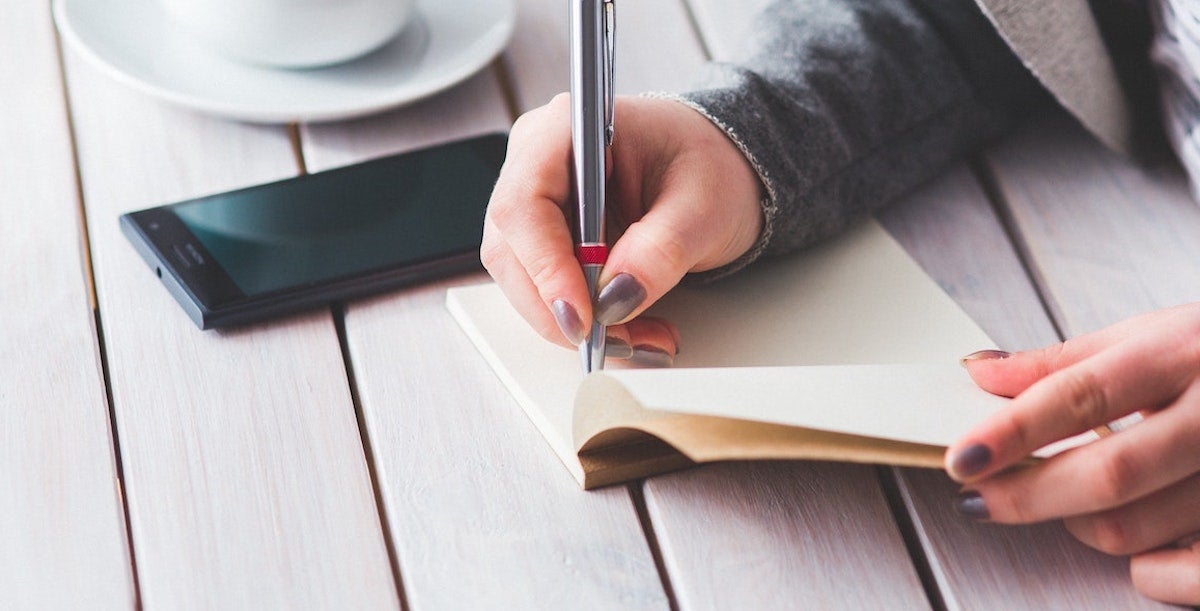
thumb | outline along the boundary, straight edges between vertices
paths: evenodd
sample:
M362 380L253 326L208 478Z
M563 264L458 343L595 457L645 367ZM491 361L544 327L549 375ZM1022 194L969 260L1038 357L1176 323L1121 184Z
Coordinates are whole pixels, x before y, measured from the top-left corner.
M600 281L601 289L596 301L595 316L602 324L611 325L626 321L638 315L676 285L686 273L694 269L716 267L733 260L752 245L759 228L738 228L735 223L719 221L703 213L707 205L700 197L693 197L691 193L681 193L656 202L641 219L629 225L613 246Z

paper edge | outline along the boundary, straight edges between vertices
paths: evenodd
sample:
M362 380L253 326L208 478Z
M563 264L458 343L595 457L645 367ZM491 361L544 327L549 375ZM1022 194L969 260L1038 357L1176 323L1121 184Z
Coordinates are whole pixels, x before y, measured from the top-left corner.
M532 400L509 374L499 357L486 341L481 341L482 332L472 321L459 300L458 295L483 290L493 285L491 282L461 287L454 287L447 289L445 303L447 309L474 346L526 416L534 425L540 435L570 473L581 486L585 484L585 472L571 440L564 440L565 446L560 447L557 434L548 417L539 410L526 407L535 404Z

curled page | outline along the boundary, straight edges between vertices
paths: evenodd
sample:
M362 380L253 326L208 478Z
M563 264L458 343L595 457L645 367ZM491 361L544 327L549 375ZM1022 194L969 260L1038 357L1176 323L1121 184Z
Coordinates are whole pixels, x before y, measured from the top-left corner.
M626 480L629 468L617 459L635 449L647 456L653 449L656 463L637 466L657 470L713 461L763 459L816 459L940 468L944 447L1009 401L980 390L957 364L943 365L887 365L720 368L596 372L585 378L576 395L574 419L574 444L581 462L595 462L585 472L585 488Z

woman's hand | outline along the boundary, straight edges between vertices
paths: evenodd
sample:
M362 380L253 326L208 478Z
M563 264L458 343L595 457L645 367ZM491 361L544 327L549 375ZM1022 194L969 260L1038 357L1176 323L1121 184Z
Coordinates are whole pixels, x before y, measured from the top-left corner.
M652 364L670 364L681 341L673 325L660 319L636 319L643 310L660 298L688 272L712 269L733 261L753 245L762 227L759 181L747 161L726 135L699 113L679 102L659 99L618 98L615 113L617 132L612 145L607 210L610 253L601 278L599 296L594 310L572 242L571 153L569 97L560 94L547 105L524 114L513 126L506 160L493 193L486 216L481 259L513 305L544 338L565 346L579 345L590 326L593 315L609 327L609 354Z
M1013 354L985 350L963 360L973 379L988 392L1015 397L1009 409L995 415L949 448L945 465L951 476L966 485L957 507L966 516L1004 523L1029 523L1064 517L1068 531L1087 545L1113 555L1132 554L1131 571L1134 584L1143 594L1166 602L1200 605L1200 399L1200 302L1143 315L1042 350ZM1145 419L1125 430L1058 455L1029 468L1004 470L1044 445L1141 411Z

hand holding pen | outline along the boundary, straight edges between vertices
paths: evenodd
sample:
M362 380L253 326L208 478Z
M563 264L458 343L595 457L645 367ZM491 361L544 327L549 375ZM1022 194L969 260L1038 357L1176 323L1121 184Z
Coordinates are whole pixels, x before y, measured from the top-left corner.
M671 323L638 315L672 288L686 273L717 268L736 259L753 245L762 227L759 181L743 156L718 128L689 107L668 99L616 98L617 134L612 143L607 215L610 250L600 281L595 317L608 326L607 357L629 358L636 364L667 365L674 358L680 339ZM545 339L572 349L581 343L593 318L593 304L573 244L572 154L569 98L565 94L519 118L511 132L507 158L489 204L481 253L483 262L516 309Z
M755 242L762 228L759 181L743 155L723 133L699 113L679 102L660 99L621 100L621 139L614 141L617 101L613 92L615 10L613 0L571 0L569 24L571 45L570 96L558 96L548 105L524 114L512 128L507 158L489 204L481 250L483 263L521 314L548 340L579 348L584 373L603 368L605 357L623 358L644 365L670 366L680 342L679 332L666 320L636 317L675 285L687 272L712 269L735 260ZM610 251L605 234L610 228L621 234Z

